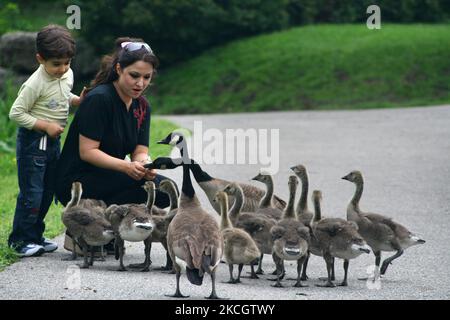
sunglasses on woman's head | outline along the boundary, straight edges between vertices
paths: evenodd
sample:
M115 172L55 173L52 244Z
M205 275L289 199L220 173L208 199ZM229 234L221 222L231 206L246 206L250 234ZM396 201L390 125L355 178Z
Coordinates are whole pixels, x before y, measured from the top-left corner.
M121 42L121 47L126 51L130 52L142 49L143 48L148 52L151 54L153 54L153 52L149 45L147 43L141 42L123 42L122 44Z

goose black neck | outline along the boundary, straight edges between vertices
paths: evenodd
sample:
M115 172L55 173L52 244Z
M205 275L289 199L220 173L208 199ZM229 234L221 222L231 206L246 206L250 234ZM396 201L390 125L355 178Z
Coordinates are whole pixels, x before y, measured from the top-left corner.
M199 182L205 182L213 180L213 179L207 172L203 171L199 164L192 160L191 163L191 170L193 174L196 181Z
M190 166L191 159L190 161L189 156L185 139L184 138L178 147L180 151L181 156L183 160L183 177L182 190L183 194L192 199L195 195L195 191L192 185L192 183L190 175Z

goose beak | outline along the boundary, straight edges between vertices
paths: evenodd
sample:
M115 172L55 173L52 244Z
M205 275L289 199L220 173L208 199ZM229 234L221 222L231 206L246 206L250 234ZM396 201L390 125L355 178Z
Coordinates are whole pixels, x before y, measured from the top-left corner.
M151 230L153 229L153 225L150 223L135 223L135 226L138 228L146 230Z
M365 253L370 254L370 250L366 248L360 248L359 250Z
M345 176L340 179L346 180L349 180L348 177L349 176Z

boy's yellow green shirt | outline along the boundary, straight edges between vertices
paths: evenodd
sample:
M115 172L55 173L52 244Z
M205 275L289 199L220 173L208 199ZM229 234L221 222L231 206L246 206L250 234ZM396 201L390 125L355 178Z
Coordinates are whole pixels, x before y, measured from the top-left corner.
M74 96L71 92L73 85L73 73L70 68L61 78L56 78L49 75L42 64L21 87L18 93L18 96L13 104L9 115L10 119L16 122L20 126L31 130L35 124L37 120L46 120L59 123L62 127L66 126L69 110L69 103Z

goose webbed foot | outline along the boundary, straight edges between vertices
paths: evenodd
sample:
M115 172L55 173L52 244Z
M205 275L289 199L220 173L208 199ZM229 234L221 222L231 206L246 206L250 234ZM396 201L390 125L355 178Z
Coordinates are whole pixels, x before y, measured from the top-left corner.
M309 277L305 274L303 274L300 279L301 281L305 281L309 280Z
M216 293L211 293L210 296L206 297L205 298L205 299L214 300L228 300L228 298L222 298L218 297Z
M170 295L165 294L167 295L165 295L166 297L179 298L188 298L189 296L182 295L180 291L178 290L174 293L176 294Z
M301 281L297 281L293 286L294 287L308 287L308 285L301 284L303 283Z
M269 278L266 280L273 281L278 281L278 279L283 280L285 276L285 272L283 272L279 277L275 278ZM292 280L298 280L296 279L289 279Z
M346 281L341 282L343 283L338 284L338 286L347 287L348 286L348 282Z
M79 269L88 269L89 267L89 263L84 263L80 265L77 265L81 268Z
M276 281L278 282L270 286L274 287L279 288L284 288L284 286L280 283L282 282Z
M117 269L116 270L116 271L121 272L127 271L127 269L125 267L121 266Z
M151 264L151 260L148 264L148 262L133 264L129 264L127 267L129 268L136 269L141 269L148 268Z
M328 280L326 284L316 284L317 287L322 287L333 288L337 286L333 283L334 282L329 281Z
M328 281L328 277L319 277L318 279L321 281ZM332 276L330 280L333 281L335 281L336 280L334 276Z
M172 270L172 266L167 266L167 265L165 266L157 267L152 270L159 271L170 271Z

